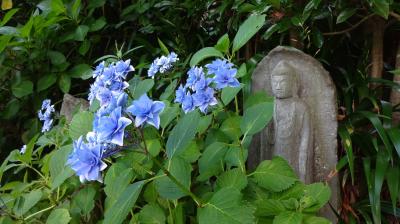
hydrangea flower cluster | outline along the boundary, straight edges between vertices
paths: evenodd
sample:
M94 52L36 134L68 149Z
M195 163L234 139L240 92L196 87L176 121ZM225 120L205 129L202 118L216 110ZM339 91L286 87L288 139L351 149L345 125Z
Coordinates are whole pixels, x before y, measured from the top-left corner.
M172 52L169 55L160 57L155 59L150 66L149 70L148 71L148 77L154 78L154 77L158 72L162 74L171 69L173 64L174 63L178 61L179 59L176 53Z
M106 152L114 149L116 145L123 146L124 132L125 128L133 122L129 119L122 116L128 97L124 91L129 85L125 80L129 72L134 71L134 67L130 65L130 60L112 63L106 66L104 61L98 65L93 73L94 82L91 86L89 96L90 105L96 99L100 102L100 106L95 114L93 122L93 131L88 133L86 137L87 143L84 142L82 136L76 141L74 141L74 148L67 162L80 178L81 182L95 180L101 181L101 171L105 169L107 165L102 160L105 155L110 156L111 154Z
M45 99L42 103L41 109L38 112L38 116L39 120L43 121L42 132L46 132L49 131L52 125L53 121L52 117L52 113L55 112L54 107L54 105L51 105L51 100L49 99Z
M233 68L233 64L226 60L216 59L211 63L204 66L207 68L207 73L205 73L203 67L192 67L188 72L188 77L184 86L180 85L176 92L176 97L174 102L181 104L184 112L187 113L194 110L195 108L199 108L201 112L206 113L209 107L217 104L218 102L215 96L215 90L220 90L226 87L237 87L241 85L235 77L238 69Z
M165 107L164 103L159 101L153 101L145 94L138 99L132 102L132 105L126 108L128 95L124 91L129 85L125 80L129 72L135 71L129 60L125 61L119 61L106 66L104 61L98 65L93 73L94 82L91 86L89 95L90 105L95 99L99 101L100 106L95 114L93 122L93 130L86 135L86 142L84 142L82 135L78 140L74 141L73 151L69 156L67 163L76 173L79 177L81 182L96 180L102 182L101 172L108 166L101 160L121 150L117 146L123 146L123 142L125 135L124 131L126 127L132 123L131 119L124 117L122 113L129 113L135 116L135 126L140 127L147 123L159 129L160 119L159 115ZM160 65L164 69L170 69L170 65ZM171 57L176 59L168 59L171 61L177 61L177 56L175 55Z

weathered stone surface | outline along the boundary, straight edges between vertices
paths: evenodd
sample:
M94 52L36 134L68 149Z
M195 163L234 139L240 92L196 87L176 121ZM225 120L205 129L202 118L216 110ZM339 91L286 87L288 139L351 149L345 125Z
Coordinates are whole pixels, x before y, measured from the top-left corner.
M77 109L84 110L88 110L89 106L89 102L86 100L81 98L77 98L69 94L64 94L63 100L61 108L60 114L65 116L68 122L70 122L72 119L74 111L76 110L79 105L81 107Z
M328 181L332 191L332 197L330 202L336 209L338 205L339 186L337 177L329 177L330 172L334 170L337 162L337 116L336 93L334 85L328 73L316 59L294 48L278 46L273 50L259 63L252 76L252 92L264 91L268 94L275 96L274 117L268 126L259 134L253 137L248 163L249 167L255 167L261 160L270 159L274 155L280 155L287 159L302 180L307 183ZM322 215L328 218L334 223L336 223L335 215L327 205L322 211Z

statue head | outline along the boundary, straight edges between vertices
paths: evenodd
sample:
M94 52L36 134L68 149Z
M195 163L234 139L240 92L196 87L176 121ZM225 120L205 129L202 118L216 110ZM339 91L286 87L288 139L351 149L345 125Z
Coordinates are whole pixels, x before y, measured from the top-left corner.
M296 73L293 67L289 64L283 61L281 61L276 65L272 71L271 78L271 82L272 90L273 94L276 98L281 99L289 98L293 97L297 86L296 85Z

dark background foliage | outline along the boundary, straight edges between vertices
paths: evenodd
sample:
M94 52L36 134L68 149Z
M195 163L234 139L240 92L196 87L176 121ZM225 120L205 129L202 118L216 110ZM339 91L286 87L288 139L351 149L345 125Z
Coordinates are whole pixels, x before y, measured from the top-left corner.
M392 0L336 0L332 1L316 0L273 0L263 1L225 0L147 1L143 0L131 1L98 0L84 1L2 1L12 3L11 9L0 11L0 125L0 158L4 158L9 152L27 142L41 127L36 115L42 99L51 98L59 109L64 92L77 96L86 95L89 87L88 75L97 58L108 54L125 53L124 58L131 58L138 73L144 72L153 58L161 54L163 44L180 55L185 57L203 47L212 45L225 33L233 35L250 13L267 14L267 20L260 32L236 56L238 60L247 61L251 69L271 49L280 44L296 47L317 58L330 73L338 91L340 146L338 150L339 160L336 174L341 177L342 197L341 216L346 223L378 222L382 219L395 223L400 213L397 208L400 174L400 131L397 118L391 118L399 109L400 98L392 92L400 87L395 81L400 73L396 67L400 36L400 4ZM16 12L6 20L11 11Z

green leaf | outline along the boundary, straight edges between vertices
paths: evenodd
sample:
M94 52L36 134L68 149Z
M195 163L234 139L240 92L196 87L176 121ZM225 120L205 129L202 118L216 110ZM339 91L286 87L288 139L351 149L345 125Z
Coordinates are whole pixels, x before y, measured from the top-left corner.
M251 224L255 223L255 219L253 213L255 209L242 201L242 196L239 190L232 188L224 188L214 193L209 202L202 207L198 208L198 216L199 224L208 224L212 223L225 224Z
M31 94L33 91L33 83L30 81L23 81L17 84L12 86L12 92L15 97L20 98L27 95Z
M304 218L303 223L310 224L331 224L331 221L328 220L324 218L320 217L313 216L309 216Z
M101 7L106 3L106 0L92 0L89 2L88 9L92 9L96 8Z
M265 21L265 15L258 15L254 14L247 18L242 25L240 25L239 29L233 41L233 47L232 51L235 52L238 50L250 40L262 27Z
M302 213L297 212L287 211L288 212L284 212L275 217L273 221L273 224L302 224L302 220L303 216Z
M219 51L213 47L205 47L196 52L192 57L190 61L190 66L192 67L196 65L203 60L210 57L216 57L223 58L223 54Z
M371 0L372 2L372 10L379 15L386 19L388 19L389 11L389 4L388 0Z
M159 205L155 204L146 204L141 210L139 214L139 222L145 224L162 224L166 223L166 219L164 211L161 209Z
M80 10L81 10L81 0L75 0L73 4L72 3L71 12L71 17L76 20L78 18Z
M86 37L88 30L89 32L89 27L85 25L80 25L76 28L74 36L74 40L79 41L84 41L85 37Z
M22 216L26 213L34 206L38 203L42 196L43 195L41 190L37 189L39 190L33 190L28 193L24 194L18 198L17 199L14 205L14 210L13 208L14 213L18 216Z
M197 161L201 154L199 148L199 147L196 143L196 141L192 141L189 145L180 156L182 158L188 162L191 163L195 163L193 162Z
M120 196L114 204L115 205L109 208L109 209L105 211L104 220L103 224L119 224L123 222L126 218L133 206L134 206L139 195L145 182L144 181L140 181L133 184L131 184L122 192Z
M62 75L61 75L59 80L58 81L59 88L61 89L63 93L68 93L70 89L71 83L71 79L68 75L64 74Z
M228 105L235 97L242 88L242 85L238 87L227 87L223 89L221 95L221 99L224 105Z
M212 176L217 175L222 171L223 167L223 160L225 155L227 151L227 147L226 144L218 142L214 142L214 143L208 146L203 153L199 160L199 170L200 176L199 174L198 179L199 181L203 181L207 179Z
M80 78L85 80L92 77L92 73L93 71L91 67L89 65L85 64L79 64L75 66L69 71L70 77L75 78Z
M274 216L278 215L283 212L287 211L287 210L283 201L274 199L269 199L263 198L255 201L256 209L255 215L258 216Z
M67 178L71 177L74 173L74 172L67 164L66 166L67 159L72 150L72 145L66 145L51 153L51 155L49 165L50 174L51 188L53 190L60 186Z
M157 38L159 46L160 46L162 52L166 55L170 54L169 53L169 50L168 49L162 41L158 38Z
M247 68L245 63L242 63L237 72L235 77L238 78L242 77L246 75L247 75Z
M196 111L192 111L181 118L171 132L167 141L166 148L168 158L172 159L175 154L178 155L187 147L190 142L195 136L197 128L197 125L200 119L200 114Z
M95 200L96 190L93 185L88 185L83 188L84 189L79 190L77 194L73 197L72 202L75 206L79 208L80 212L80 214L84 216L88 216L93 209L95 204Z
M48 56L50 60L53 65L58 65L62 64L66 62L66 58L65 57L61 52L55 51L49 51L48 54Z
M95 21L95 22L90 25L90 29L89 30L90 32L94 32L102 29L107 23L105 17L100 17L100 18Z
M168 99L175 91L175 90L177 83L177 79L176 79L172 81L163 92L160 96L159 100L168 100Z
M241 135L240 129L241 117L239 116L233 116L228 118L221 124L220 129L220 130L230 138L230 140L234 140L232 141L238 140Z
M326 185L322 183L312 183L314 184L306 185L305 188L305 196L311 197L311 198L315 199L316 202L317 203L308 208L305 208L304 211L309 212L316 212L324 206L329 200L331 195L331 191L328 185Z
M295 183L298 179L295 173L286 160L280 157L275 157L271 160L266 160L260 163L255 172L254 171L254 176L257 183L262 187L270 191L279 192L287 189Z
M93 114L90 112L86 111L82 111L74 115L74 117L72 118L69 130L69 134L72 139L76 140L81 136L85 135L92 130Z
M349 132L346 127L343 126L339 126L339 128L338 132L347 155L347 158L349 166L352 183L354 183L354 158L352 144L351 137Z
M38 83L37 84L37 91L39 92L47 89L53 85L57 80L57 76L53 74L48 74L50 75L46 75L39 79Z
M396 167L389 167L386 173L387 184L389 188L390 196L394 213L395 213L397 202L398 197L399 193L399 189L400 171L398 166Z
M237 189L240 191L244 189L247 185L247 176L238 168L234 168L236 169L229 170L221 174L218 178L216 184L219 189L227 187L232 187Z
M273 102L265 102L263 103L257 104L248 108L244 112L243 118L240 126L241 128L242 133L247 136L248 135L252 135L262 130L272 118L273 112Z
M19 8L16 8L9 10L4 16L0 23L0 27L4 26L12 17L15 13L19 11Z
M214 47L216 49L224 53L227 53L229 51L229 47L230 43L229 36L230 35L226 34L224 35L219 39L217 43Z
M167 162L166 167L169 172L184 186L188 189L190 189L191 179L191 173L192 169L191 165L180 157L175 157L168 161ZM183 192L180 187L173 182L169 177L164 176L155 180L156 189L161 196L167 199L176 200L182 197L186 196L186 192ZM162 171L157 175L163 175Z
M321 48L322 47L324 42L324 38L322 34L319 29L316 29L316 28L312 30L312 37L311 35L313 45L317 47L317 48Z
M52 211L48 217L46 224L68 224L71 219L70 215L68 210L63 208L58 208L60 209L56 209L52 210Z
M91 42L90 41L86 39L86 40L83 41L78 50L80 52L78 53L82 55L82 56L86 55L86 54L90 48L91 44Z
M128 168L125 164L121 162L117 162L112 165L108 170L105 176L105 180L104 182L105 186L104 191L107 196L105 206L106 209L110 208L110 206L112 206L129 184L133 177L133 173L131 168Z
M133 79L129 81L130 86L128 87L133 96L134 99L138 99L139 98L143 95L147 93L154 85L154 80L152 79L145 79L143 80Z
M266 40L267 40L276 32L280 29L279 25L278 24L275 24L271 25L263 35L263 39Z
M207 116L202 116L200 119L197 129L197 133L199 133L200 134L205 132L209 127L212 121L213 116L211 115L205 115Z
M163 129L167 127L170 122L178 116L180 109L178 105L173 105L171 106L166 106L164 110L160 113L160 125Z
M356 8L348 8L346 9L345 9L339 14L337 18L336 23L337 24L344 22L349 18L355 14L356 10Z
M387 130L387 133L394 146L399 157L400 157L400 130L397 128L391 128Z
M151 156L156 157L160 152L162 147L161 146L160 140L158 139L149 139L145 141L147 142L146 143L148 150L148 151Z

